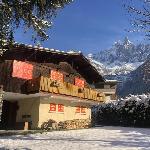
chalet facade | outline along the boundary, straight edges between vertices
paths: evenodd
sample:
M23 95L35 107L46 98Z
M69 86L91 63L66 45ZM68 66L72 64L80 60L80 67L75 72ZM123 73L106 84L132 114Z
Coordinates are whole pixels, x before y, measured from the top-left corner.
M1 123L3 127L14 129L21 129L24 122L29 122L31 126L31 129L41 128L42 124L50 119L58 122L62 122L68 120L82 119L83 120L91 119L91 106L96 104L105 102L106 98L106 95L103 88L99 88L98 84L105 86L106 82L104 79L90 63L81 53L71 52L66 52L40 47L33 47L29 45L15 44L11 47L6 46L7 51L3 55L1 58L0 67L0 84L4 91L3 102L1 103L2 107Z

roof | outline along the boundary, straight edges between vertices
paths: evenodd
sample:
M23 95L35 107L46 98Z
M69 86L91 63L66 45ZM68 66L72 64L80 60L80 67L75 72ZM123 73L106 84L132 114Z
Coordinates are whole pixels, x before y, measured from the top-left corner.
M123 81L115 80L105 80L106 85L107 83L110 84L117 84L122 82Z
M93 65L91 65L90 61L80 52L71 51L67 52L62 51L58 50L41 47L23 44L14 43L10 48L7 44L5 47L5 48L9 50L5 51L2 57L5 60L13 60L30 61L41 63L49 63L53 62L54 63L58 63L64 61L68 62L74 68L87 80L92 84L93 82L97 83L98 82L104 82L105 80L99 73Z

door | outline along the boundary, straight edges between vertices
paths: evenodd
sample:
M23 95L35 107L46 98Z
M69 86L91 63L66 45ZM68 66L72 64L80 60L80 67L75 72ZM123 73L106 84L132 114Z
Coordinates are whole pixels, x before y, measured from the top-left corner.
M3 101L2 114L2 127L6 129L15 129L16 123L16 119L18 107L18 105L17 101L10 102L10 101L5 100Z

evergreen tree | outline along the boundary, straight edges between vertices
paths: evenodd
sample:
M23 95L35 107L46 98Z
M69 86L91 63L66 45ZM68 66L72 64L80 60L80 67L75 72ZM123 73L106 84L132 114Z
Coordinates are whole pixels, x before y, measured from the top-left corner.
M23 26L25 31L27 30L25 29L32 29L34 32L34 38L35 40L37 36L38 37L42 40L48 39L48 35L46 33L47 29L51 27L53 18L56 16L58 10L65 7L65 5L66 5L72 2L74 0L0 0L0 47L2 48L6 40L12 42L13 38L13 34L16 29L21 26Z

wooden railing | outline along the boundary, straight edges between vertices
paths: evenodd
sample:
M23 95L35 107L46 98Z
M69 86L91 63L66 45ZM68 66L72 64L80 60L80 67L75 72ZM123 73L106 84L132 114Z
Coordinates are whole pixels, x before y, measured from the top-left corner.
M75 97L83 99L96 101L103 102L104 102L105 98L105 94L103 92L99 92L96 90L88 88L81 88L72 84L65 82L60 82L49 79L51 78L43 77L43 76L37 79L31 80L30 80L27 85L27 91L28 95L29 93L46 92L51 93L58 94L62 95Z
M110 89L97 89L98 91L104 93L109 93L107 94L111 93L109 94L115 94L116 93L116 89L112 89L108 88Z
M54 81L49 78L45 77L42 76L40 80L40 91L48 92L58 94L65 95L69 96L76 97L84 99L92 100L97 101L103 101L105 100L105 96L104 94L92 89L85 88L81 88L72 84L65 82L60 82Z

